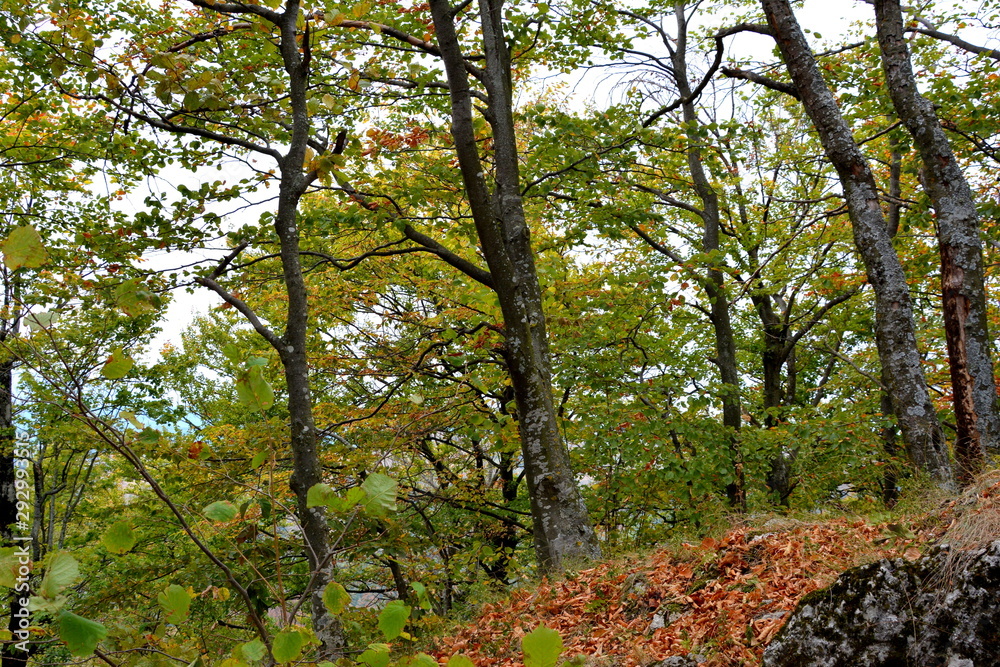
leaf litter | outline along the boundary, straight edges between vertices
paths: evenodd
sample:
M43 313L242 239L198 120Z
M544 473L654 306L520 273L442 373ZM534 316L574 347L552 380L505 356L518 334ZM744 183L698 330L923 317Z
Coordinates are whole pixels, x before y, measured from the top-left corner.
M831 584L845 569L882 558L917 558L955 522L956 505L954 501L943 508L906 525L843 518L814 523L774 518L762 527L736 526L720 538L705 538L701 543L660 550L640 561L602 563L555 581L543 580L535 589L515 589L507 601L484 605L478 618L455 634L437 641L436 656L443 665L452 654L463 653L479 667L521 667L521 638L542 623L560 633L565 647L562 657L587 656L577 663L594 667L646 667L671 656L692 655L701 666L714 667L760 664L762 653L802 596Z

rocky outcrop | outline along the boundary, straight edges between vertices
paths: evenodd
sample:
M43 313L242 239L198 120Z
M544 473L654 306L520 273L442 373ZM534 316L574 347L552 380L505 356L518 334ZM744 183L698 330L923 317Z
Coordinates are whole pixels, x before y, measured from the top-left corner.
M950 557L949 549L942 546L929 555L911 562L905 559L885 560L847 571L829 588L806 595L764 653L765 667L885 667L911 665L921 667L983 667L1000 664L1000 540L984 548Z

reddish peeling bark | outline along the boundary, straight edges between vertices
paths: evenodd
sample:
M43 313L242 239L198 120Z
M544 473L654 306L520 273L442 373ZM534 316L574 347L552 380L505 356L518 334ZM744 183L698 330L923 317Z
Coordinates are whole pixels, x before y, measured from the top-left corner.
M910 294L905 275L892 244L888 226L882 211L874 177L821 74L788 0L761 0L773 36L805 109L818 133L826 154L838 173L843 187L856 247L865 265L868 281L872 285L876 301L876 343L887 381L893 409L909 459L943 488L955 489L955 481L942 431L928 393L917 346Z
M905 37L899 0L875 0L877 34L888 91L898 115L912 136L923 163L923 183L936 214L941 265L942 301L957 428L955 450L961 482L969 482L983 465L985 449L993 451L1000 449L1000 418L998 414L996 385L990 350L983 272L982 244L974 198L932 104L918 92Z

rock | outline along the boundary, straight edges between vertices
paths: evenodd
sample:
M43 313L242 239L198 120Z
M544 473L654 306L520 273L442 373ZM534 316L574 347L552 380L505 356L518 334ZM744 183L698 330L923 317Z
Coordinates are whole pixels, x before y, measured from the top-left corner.
M695 658L688 656L671 656L654 665L654 667L694 667L698 664Z
M654 631L658 629L664 628L666 625L666 618L664 614L660 613L653 614L652 620L646 631L646 634L650 634Z
M950 561L947 547L939 548L929 555L911 562L904 559L885 560L847 571L829 588L805 596L766 650L763 663L767 667L824 667L918 665L924 667L974 667L1000 664L1000 540L986 548L962 554L961 561Z

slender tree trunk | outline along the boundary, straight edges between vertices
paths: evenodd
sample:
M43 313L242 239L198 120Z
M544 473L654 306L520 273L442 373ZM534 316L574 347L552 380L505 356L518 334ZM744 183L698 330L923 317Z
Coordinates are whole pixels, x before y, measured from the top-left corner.
M909 458L939 485L948 489L955 489L955 481L942 431L928 393L917 347L910 294L903 270L891 242L887 224L881 209L874 177L819 70L787 0L761 0L773 35L806 111L817 131L826 153L837 171L843 187L855 241L876 297L876 342L881 362L886 368L893 408Z
M995 452L1000 450L1000 420L998 416L996 384L990 350L983 272L982 245L976 208L971 189L960 168L932 104L918 92L905 37L899 0L874 0L877 32L888 90L896 111L912 136L924 166L924 186L936 214L941 267L943 308L957 428L955 448L960 480L967 483L983 465L984 449Z
M723 387L723 424L732 431L729 446L734 478L725 488L731 506L741 511L746 511L745 480L738 433L742 424L742 416L739 372L736 354L736 347L724 274L720 268L713 266L707 269L703 283L710 300L709 312L715 338L716 362ZM695 191L702 203L700 215L703 225L702 252L711 254L720 249L720 219L718 197L705 171L701 146L703 141L695 131L699 121L689 81L686 63L687 25L684 2L680 1L673 6L678 29L677 45L672 54L673 73L679 94L684 101L681 106L682 116L687 126L687 163Z
M307 338L309 311L308 295L301 263L297 217L299 202L308 185L303 169L310 127L307 103L308 65L301 51L296 32L296 23L300 9L299 2L288 2L279 24L281 39L281 56L290 82L289 95L292 112L292 135L288 150L279 164L281 180L274 226L279 241L283 278L288 301L285 331L277 350L282 363L288 392L289 434L293 463L291 486L296 495L298 515L302 528L307 561L316 578L310 601L313 629L321 643L320 656L324 660L344 656L345 640L340 620L328 612L322 602L322 591L333 578L334 566L330 549L329 526L323 508L307 508L308 489L322 481L322 467L319 459L311 393L307 352Z
M13 374L15 363L12 358L6 358L0 364L0 534L4 546L25 546L24 542L14 542L14 533L10 528L17 520L17 507L15 465L15 432L13 420ZM29 598L30 592L12 590L7 597L9 618L8 629L13 637L18 638L16 632L19 628L19 615L25 613L19 601ZM29 653L18 651L11 642L5 645L0 658L0 667L22 667L26 665Z
M599 557L600 550L570 465L569 453L559 431L551 384L550 358L540 288L522 203L510 87L511 62L502 28L502 0L480 0L485 66L482 77L489 99L489 118L493 131L496 189L491 193L485 179L485 167L480 160L473 126L471 98L467 73L448 0L431 0L431 9L450 89L452 109L452 132L472 215L503 314L506 339L506 359L516 398L518 423L533 519L533 532L537 557L543 571L560 571L572 561Z
M775 314L771 295L766 294L752 297L761 323L764 337L762 356L764 424L767 429L776 426L779 421L778 413L785 402L785 389L781 371L789 360L791 347L788 346L788 329L783 320ZM795 486L792 476L792 466L796 454L794 449L787 451L783 445L771 458L766 478L766 483L778 504L788 507L789 498ZM788 377L790 383L794 374L790 373Z

